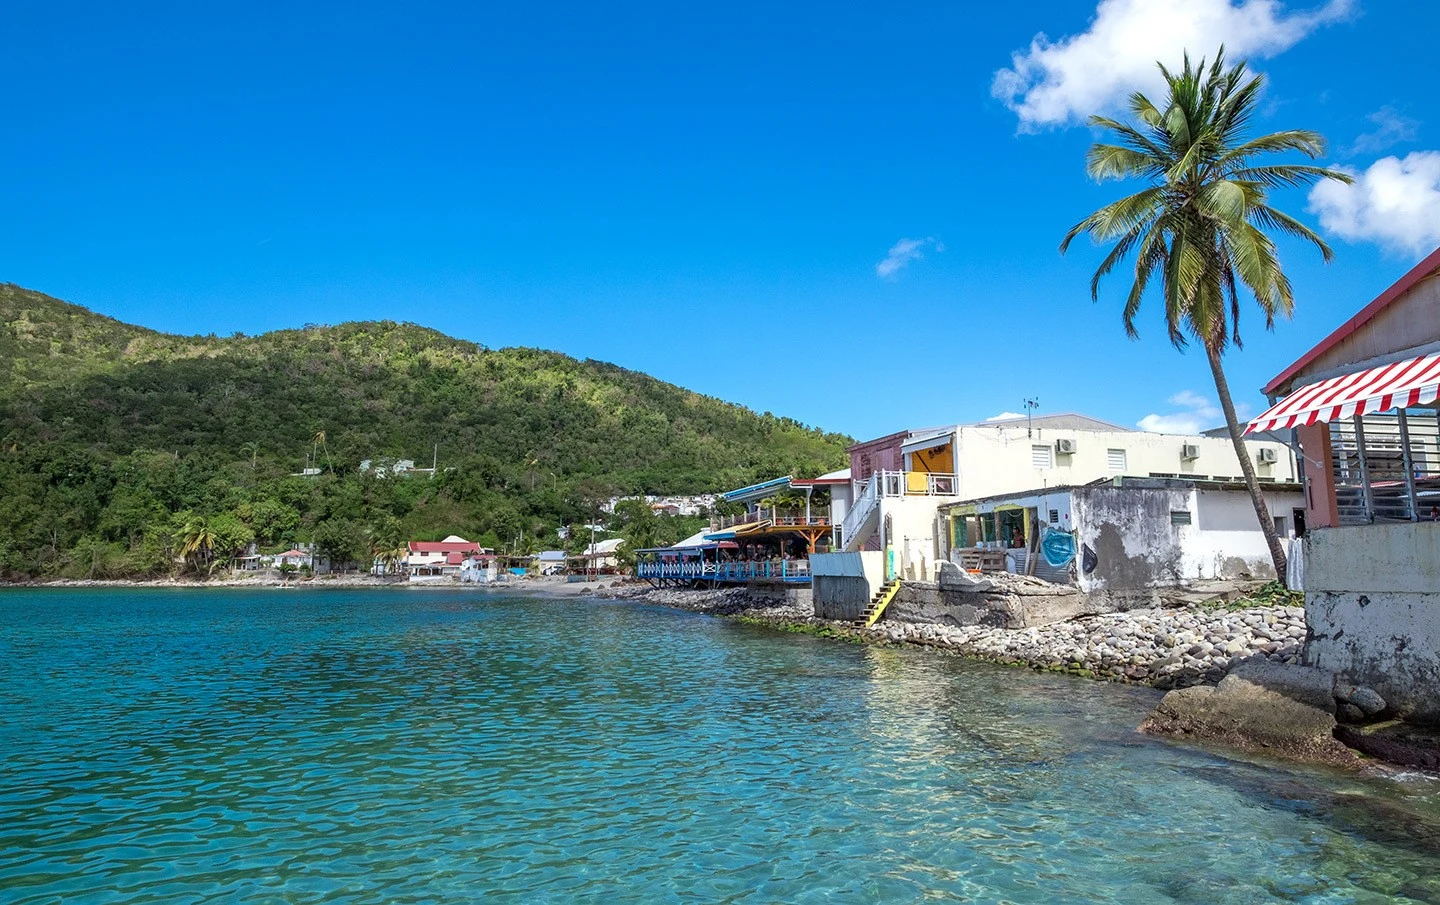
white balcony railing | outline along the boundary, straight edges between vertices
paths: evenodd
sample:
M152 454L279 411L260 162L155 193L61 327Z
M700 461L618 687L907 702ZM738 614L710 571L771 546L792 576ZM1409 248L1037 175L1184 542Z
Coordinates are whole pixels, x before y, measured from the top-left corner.
M877 483L877 494L882 497L893 498L908 496L953 496L958 494L958 475L951 473L941 473L886 471L880 471L871 476L871 480ZM867 486L869 482L856 482L857 499Z

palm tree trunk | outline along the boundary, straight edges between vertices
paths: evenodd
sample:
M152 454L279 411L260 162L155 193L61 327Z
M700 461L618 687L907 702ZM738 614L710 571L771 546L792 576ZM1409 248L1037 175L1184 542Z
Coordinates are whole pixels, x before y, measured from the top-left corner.
M1286 556L1275 529L1274 522L1261 491L1252 462L1245 445L1226 378L1223 371L1220 351L1207 341L1206 352L1231 439L1244 476L1245 483L1270 552L1278 581L1284 584L1286 580Z

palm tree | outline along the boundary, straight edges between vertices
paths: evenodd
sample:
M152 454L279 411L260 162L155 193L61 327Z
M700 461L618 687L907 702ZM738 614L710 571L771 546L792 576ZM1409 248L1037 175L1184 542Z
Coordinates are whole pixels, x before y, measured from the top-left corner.
M327 463L333 473L333 461L331 460L326 441L326 433L323 429L316 432L312 440L312 466L318 468L318 450L323 448L326 453Z
M217 534L206 516L194 516L187 520L180 532L181 553L185 558L190 559L198 566L208 563L212 557L217 538Z
M1229 345L1241 348L1239 284L1254 298L1272 330L1276 313L1290 317L1294 302L1291 284L1282 270L1268 229L1314 244L1328 263L1334 253L1314 231L1268 204L1270 190L1306 186L1324 178L1351 182L1346 174L1314 165L1262 163L1268 155L1292 150L1313 159L1324 153L1324 138L1309 130L1288 130L1246 139L1264 80L1248 74L1244 63L1225 69L1223 46L1207 72L1204 60L1193 67L1187 53L1179 74L1160 66L1169 93L1160 108L1142 93L1132 94L1129 104L1135 126L1097 115L1089 123L1112 131L1119 143L1094 143L1087 154L1087 172L1097 180L1137 178L1149 182L1148 188L1103 207L1071 228L1060 245L1062 255L1075 237L1086 232L1097 242L1115 244L1091 278L1092 300L1098 300L1099 281L1132 253L1135 257L1134 278L1123 309L1123 324L1131 339L1139 337L1133 322L1150 283L1158 277L1169 338L1181 350L1192 337L1204 347L1237 457L1279 579L1284 581L1286 560L1244 443L1221 360Z
M249 454L252 461L252 471L256 466L256 462L258 455L258 443L254 441L249 441L241 445L240 450L241 454Z
M393 572L408 553L408 546L404 538L400 522L393 516L385 516L371 527L367 533L371 552L375 559L381 562L387 575Z

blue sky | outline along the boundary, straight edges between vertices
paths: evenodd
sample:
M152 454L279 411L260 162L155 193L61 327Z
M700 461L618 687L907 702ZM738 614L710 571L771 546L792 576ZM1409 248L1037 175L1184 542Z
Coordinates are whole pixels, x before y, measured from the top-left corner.
M83 5L10 0L0 12L6 138L0 142L0 277L162 331L227 334L367 318L410 320L495 347L527 344L610 361L710 394L863 438L918 425L982 419L1039 397L1041 411L1079 410L1128 425L1219 424L1204 356L1168 346L1156 306L1141 315L1142 341L1126 340L1118 318L1124 278L1107 283L1093 306L1087 282L1100 253L1084 243L1062 259L1056 245L1071 224L1124 189L1087 181L1082 156L1094 135L1077 120L1152 79L1150 61L1225 44L1269 77L1262 128L1313 127L1331 139L1327 162L1353 168L1358 187L1315 199L1298 190L1276 201L1326 233L1338 254L1327 268L1312 250L1281 244L1298 296L1298 316L1267 335L1255 316L1228 368L1238 401L1260 410L1260 386L1440 243L1440 151L1429 63L1440 5L1360 0L1118 0L1008 4L630 4L618 9L542 4Z

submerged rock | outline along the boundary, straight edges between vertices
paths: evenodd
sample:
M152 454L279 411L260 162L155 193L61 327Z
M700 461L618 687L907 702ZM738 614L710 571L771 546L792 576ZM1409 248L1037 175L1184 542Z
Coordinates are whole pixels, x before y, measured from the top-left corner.
M1276 754L1300 760L1339 765L1357 765L1357 755L1337 739L1332 675L1324 671L1302 666L1285 666L1261 656L1241 661L1215 687L1199 686L1169 692L1140 727L1141 732L1181 736L1219 742L1248 750Z
M1440 770L1440 729L1416 726L1397 720L1366 726L1341 726L1336 730L1337 739L1356 750L1392 763L1431 770Z

